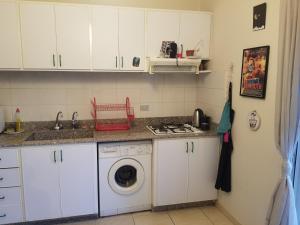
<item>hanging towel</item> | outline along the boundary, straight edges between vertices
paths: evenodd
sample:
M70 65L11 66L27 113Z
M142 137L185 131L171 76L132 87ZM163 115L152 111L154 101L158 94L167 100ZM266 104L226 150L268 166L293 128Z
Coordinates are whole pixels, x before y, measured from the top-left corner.
M223 110L223 111L219 125L217 131L218 134L223 134L227 132L231 129L231 122L230 115L231 109L231 105L229 101L229 99L225 104Z

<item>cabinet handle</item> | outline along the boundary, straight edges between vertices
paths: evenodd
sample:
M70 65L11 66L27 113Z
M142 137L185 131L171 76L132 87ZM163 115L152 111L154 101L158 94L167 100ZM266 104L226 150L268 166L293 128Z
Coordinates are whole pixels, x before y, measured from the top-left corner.
M54 162L56 163L57 162L56 155L56 151L54 151Z
M192 143L192 153L194 153L194 142L190 142Z
M62 65L62 57L60 53L59 55L59 60L60 68Z
M117 59L118 61L118 57L116 55L115 60L115 65L117 69L118 64Z
M124 61L123 63L124 59L123 61L123 56L121 57L122 69L124 65Z
M0 200L4 200L5 198L5 196L1 196L0 199Z
M60 150L61 160L62 163L63 161L63 155L62 150Z
M57 66L56 65L55 60L55 54L53 54L53 67Z
M0 215L1 218L6 217L6 216L5 212L4 214Z
M189 146L188 142L186 142L186 153L188 153L188 150Z

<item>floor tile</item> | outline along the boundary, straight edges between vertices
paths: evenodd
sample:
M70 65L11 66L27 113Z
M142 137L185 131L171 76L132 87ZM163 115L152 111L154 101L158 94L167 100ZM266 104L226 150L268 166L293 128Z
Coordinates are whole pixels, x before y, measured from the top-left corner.
M102 218L96 221L95 225L134 225L134 223L133 218L131 214L125 214L127 215L114 216L110 217Z
M181 209L179 210L169 211L169 215L175 225L213 225L207 217L201 210L200 208L192 208L188 209Z
M133 217L135 225L173 225L172 221L167 212L154 212L156 213L150 212L143 212L141 213L137 213L133 214Z
M212 221L214 225L233 225L233 224L218 208L214 207L210 206L212 207L202 207L201 209L204 214Z

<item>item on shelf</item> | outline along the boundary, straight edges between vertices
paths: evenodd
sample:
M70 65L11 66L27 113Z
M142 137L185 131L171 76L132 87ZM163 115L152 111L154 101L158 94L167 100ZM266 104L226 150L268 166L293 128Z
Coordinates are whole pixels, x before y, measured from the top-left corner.
M20 132L21 130L21 113L19 108L17 108L16 110L15 117L15 121L16 119L15 124L16 122L15 126L15 130L16 132Z
M95 129L98 131L105 131L124 130L128 130L130 127L131 122L133 121L135 117L134 112L134 108L130 106L130 101L128 97L126 97L126 101L125 104L99 104L99 106L96 102L96 98L94 96L94 100L91 102L93 107L93 111L91 113L95 121ZM124 119L117 119L118 121L120 120L124 120L124 122L112 123L103 123L103 121L101 121L101 117L100 113L107 112L117 112L117 111L121 112L124 111L124 115L127 117Z
M194 50L186 50L186 55L187 57L191 57L194 56Z

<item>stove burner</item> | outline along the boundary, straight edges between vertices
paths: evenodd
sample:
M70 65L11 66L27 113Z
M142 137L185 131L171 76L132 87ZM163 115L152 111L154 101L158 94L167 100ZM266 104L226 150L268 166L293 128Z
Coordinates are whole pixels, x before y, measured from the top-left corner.
M169 124L163 123L159 125L147 126L147 127L150 131L156 135L178 134L191 133L202 133L202 131L197 128L192 126L188 124Z

